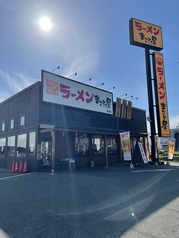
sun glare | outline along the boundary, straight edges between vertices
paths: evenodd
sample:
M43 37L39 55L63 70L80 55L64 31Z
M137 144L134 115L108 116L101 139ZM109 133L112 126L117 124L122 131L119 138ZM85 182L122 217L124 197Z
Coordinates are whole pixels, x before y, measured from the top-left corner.
M50 19L46 17L42 17L39 22L40 27L45 31L47 31L51 29L52 25Z

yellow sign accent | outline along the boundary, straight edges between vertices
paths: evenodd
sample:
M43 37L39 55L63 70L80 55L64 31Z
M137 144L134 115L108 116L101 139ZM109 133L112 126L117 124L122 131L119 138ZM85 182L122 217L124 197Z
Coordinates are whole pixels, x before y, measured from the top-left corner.
M158 52L154 52L154 64L156 80L156 89L157 99L158 125L158 132L160 137L170 137L169 119L168 114L167 96L165 79L164 68L163 54Z
M159 51L163 49L162 32L162 28L158 26L136 19L132 18L129 22L130 38L130 44L146 48L147 47L150 49L157 50Z
M168 159L173 159L174 150L175 146L175 139L171 138L169 138L168 141Z

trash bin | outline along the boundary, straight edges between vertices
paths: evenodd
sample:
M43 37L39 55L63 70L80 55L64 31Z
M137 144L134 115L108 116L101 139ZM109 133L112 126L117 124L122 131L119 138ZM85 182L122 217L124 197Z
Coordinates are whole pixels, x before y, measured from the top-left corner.
M90 166L93 167L94 167L94 161L90 161Z

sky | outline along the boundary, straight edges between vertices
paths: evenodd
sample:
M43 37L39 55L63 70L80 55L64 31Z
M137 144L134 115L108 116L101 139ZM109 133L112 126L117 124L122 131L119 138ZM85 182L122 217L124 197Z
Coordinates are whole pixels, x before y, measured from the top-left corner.
M30 0L0 0L0 54L1 58L0 63L0 101L4 100L34 83L41 80L41 69L49 71L70 78L74 80L109 91L113 92L113 100L115 101L117 96L128 100L132 99L133 106L147 111L145 116L149 116L145 59L145 50L141 47L130 45L129 36L129 19L134 18L162 27L163 41L163 54L164 60L170 128L176 128L179 123L179 107L177 95L178 95L179 82L178 78L179 72L179 33L178 28L179 16L178 12L179 6L179 2L175 0L165 1L159 0L154 2L143 0ZM53 25L49 31L45 31L41 29L39 22L42 17L48 17ZM59 66L60 69L53 70ZM127 98L123 95L127 93ZM73 73L77 72L76 77ZM91 81L87 80L91 77Z

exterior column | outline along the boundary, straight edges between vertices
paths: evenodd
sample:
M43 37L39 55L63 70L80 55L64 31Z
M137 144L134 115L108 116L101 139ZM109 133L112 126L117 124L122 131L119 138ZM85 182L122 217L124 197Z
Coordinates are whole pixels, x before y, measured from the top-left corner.
M153 94L152 81L151 76L151 72L150 55L150 50L147 48L145 48L146 67L147 83L148 95L149 111L150 121L151 139L151 158L153 162L156 162L155 155L155 137L156 133L155 128L155 118L154 111Z
M108 167L108 154L107 141L107 135L105 134L104 146L105 148L105 159L106 167Z
M52 150L51 165L51 172L54 173L55 171L55 130L52 130L51 134L52 138Z

